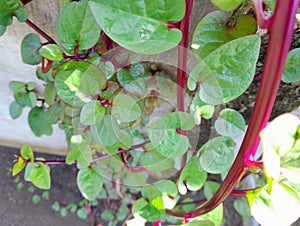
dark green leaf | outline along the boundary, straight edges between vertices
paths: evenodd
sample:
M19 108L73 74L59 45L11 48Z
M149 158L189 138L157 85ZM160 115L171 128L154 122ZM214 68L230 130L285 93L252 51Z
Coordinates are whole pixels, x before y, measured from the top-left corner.
M19 92L14 94L15 101L21 106L23 107L27 106L31 108L33 108L36 104L37 98L35 93L33 92Z
M141 53L156 53L165 51L174 47L180 42L182 35L179 29L168 28L166 22L173 21L179 21L183 18L185 11L185 1L183 0L142 1L134 2L130 0L117 0L113 1L99 0L94 0L89 2L92 12L97 22L104 31L110 38L122 46L130 50Z
M199 160L197 157L193 156L188 162L184 168L181 172L179 179L177 184L179 193L183 195L187 193L187 189L191 191L196 191L200 189L204 184L206 180L207 176L207 173L201 168Z
M6 31L6 26L0 25L0 36L2 36Z
M65 106L62 102L58 102L56 103L55 103L48 108L46 112L47 114L47 118L49 123L53 124L57 124L57 123L62 121L64 117L64 114Z
M117 76L119 83L123 86L126 91L139 94L143 96L147 92L145 80L143 77L144 73L145 75L145 70L142 64L134 64L133 66L128 69L122 69L117 72Z
M41 49L40 47L39 53L45 58L52 61L59 61L63 59L63 49L59 46L55 44L47 44L49 45L44 45Z
M18 174L25 168L26 164L26 163L22 157L19 157L16 163L14 164L12 174L14 176Z
M180 112L175 112L164 116L150 125L148 129L149 138L154 148L162 155L166 157L174 157L182 155L186 152L190 145L189 141L187 137L180 134L175 129L191 130L194 126L194 121L193 117L186 113Z
M27 64L34 65L41 63L41 56L39 52L40 47L41 49L42 44L41 44L39 36L36 34L33 33L26 35L21 44L21 51L22 61Z
M242 197L237 199L236 199L233 204L236 211L244 217L249 218L253 217L252 216L250 212L250 209L249 204L246 198Z
M88 5L88 0L83 0L79 2L73 2L64 7L60 13L57 23L56 28L57 34L64 48L68 51L73 51L76 47L80 50L87 50L94 46L97 42L99 38L100 34L100 29L94 18Z
M51 69L46 73L42 73L41 67L38 67L36 71L36 74L37 78L46 82L50 82L55 80L52 77L52 69Z
M244 133L244 132L246 128L246 124L244 119L242 115L238 112L232 109L223 109L219 114L219 116L215 122L215 128L217 132L221 135L226 136L230 136L230 137L239 135Z
M18 104L18 103L14 101L14 102L11 103L9 109L10 116L14 119L17 119L22 113L23 107Z
M31 145L26 144L21 148L20 152L21 156L26 160L31 160L33 163L34 157L34 155L32 150L30 146Z
M107 115L105 115L101 121L96 124L91 126L92 137L93 136L95 140L104 146L112 146L117 143L120 137L120 129L118 124L116 120L113 116Z
M52 133L52 127L47 118L46 109L37 107L35 107L31 109L28 116L28 122L31 129L35 135L39 137L39 136L46 135L51 135Z
M139 100L137 100L130 96L125 94L118 94L118 95L114 97L113 102L112 113L119 122L130 122L136 120L141 116L142 112L142 111L138 103Z
M299 82L300 80L300 74L298 73L300 69L300 48L296 48L296 49L291 50L288 54L287 60L285 66L284 72L282 77L282 81L286 83Z
M227 171L230 167L234 159L234 148L236 144L235 143L231 138L227 137L217 137L209 141L200 148L200 163L203 169L209 173L216 174L222 173Z
M85 104L82 109L80 115L80 121L82 124L89 125L95 124L99 122L104 117L105 111L105 107L103 107L99 101L95 100Z
M103 183L103 179L95 165L92 165L94 166L88 168L82 169L79 170L77 177L77 181L78 187L83 196L90 201L96 198L102 188Z
M45 88L44 95L45 101L48 105L52 105L54 102L56 94L55 88L53 83L51 82L47 83L47 84Z
M19 0L0 0L0 25L2 25L6 26L11 24L12 22L12 17L15 15L18 19L20 22L24 22L27 18L27 12L23 7L23 5L21 1Z
M33 184L37 187L41 189L50 189L51 185L50 171L50 167L40 162L38 162L36 166L31 170L30 175L30 179Z
M245 0L211 0L212 3L220 9L224 11L230 11L235 9Z
M199 83L200 87L199 94L202 101L209 104L214 105L226 103L238 97L248 88L252 81L255 73L255 67L259 52L260 46L260 38L257 36L247 36L242 38L236 39L223 45L211 53L202 60L199 63L192 71L188 80L188 88L193 91Z

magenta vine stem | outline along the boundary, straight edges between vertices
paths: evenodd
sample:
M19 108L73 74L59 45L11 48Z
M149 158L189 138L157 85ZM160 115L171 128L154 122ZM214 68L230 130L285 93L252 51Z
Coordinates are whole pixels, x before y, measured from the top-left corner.
M189 30L190 18L192 10L193 2L193 0L186 0L186 11L185 15L183 19L180 23L180 27L179 27L182 32L183 36L178 49L178 60L177 81L177 103L178 111L180 111L184 112L185 110L184 95L184 91L187 80L187 76L186 72L187 66L187 58L188 46ZM185 165L187 160L187 154L184 154L182 158L181 168L182 170ZM187 136L186 131L181 130L180 132L181 134Z
M48 35L36 25L28 19L25 22L25 23L38 33L40 35L44 38L51 44L56 44L56 42Z
M168 213L174 216L192 218L207 213L219 205L229 196L240 180L245 172L249 160L252 161L255 153L260 142L259 134L266 125L269 119L280 83L290 45L294 31L295 17L300 1L300 0L287 0L283 1L277 1L274 13L271 19L267 24L269 32L269 42L261 82L259 88L256 102L251 116L249 125L238 154L227 176L217 191L212 198L212 199L199 208L189 213L177 212L167 210ZM257 16L262 18L261 11L256 11Z

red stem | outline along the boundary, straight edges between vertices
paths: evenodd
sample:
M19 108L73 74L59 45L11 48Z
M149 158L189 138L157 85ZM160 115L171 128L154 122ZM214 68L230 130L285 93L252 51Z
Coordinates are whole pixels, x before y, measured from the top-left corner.
M253 159L255 153L260 142L259 134L266 125L269 119L280 83L285 64L286 58L288 53L294 30L295 17L299 4L300 0L288 0L284 1L278 1L274 12L273 19L270 24L269 31L270 36L266 58L261 83L258 92L257 98L246 134L238 154L227 176L213 197L204 205L200 208L187 214L169 211L169 213L175 216L192 218L206 213L217 207L220 204L229 196L242 177L245 171L245 164L249 159Z
M263 29L267 29L269 28L272 21L272 17L271 17L268 19L265 18L264 13L263 4L262 0L253 0L256 16L257 22L260 28Z
M178 49L178 60L177 81L177 103L178 111L180 111L184 112L185 110L184 95L184 91L187 79L186 69L187 67L187 62L188 42L189 32L190 16L192 11L193 1L194 0L186 0L186 12L184 17L180 24L180 29L182 32L183 36ZM181 169L185 166L187 159L187 154L184 154L182 158ZM180 131L181 134L187 136L186 131Z
M56 42L48 35L42 30L32 22L28 19L25 22L25 23L38 33L40 35L44 38L50 43L52 44L56 44Z
M25 5L31 2L33 0L22 0L20 1L24 4L22 5Z

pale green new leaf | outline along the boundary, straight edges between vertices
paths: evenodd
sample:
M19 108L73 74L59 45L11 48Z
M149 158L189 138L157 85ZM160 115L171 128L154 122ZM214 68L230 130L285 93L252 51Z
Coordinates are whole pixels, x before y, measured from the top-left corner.
M50 167L41 162L38 162L36 166L33 168L32 169L30 173L30 179L33 184L37 187L41 189L50 189L51 184L50 171Z
M300 80L300 72L299 74L300 66L300 48L298 48L291 50L288 54L288 55L285 66L284 72L282 76L282 81L286 83L299 82Z
M45 58L52 61L59 61L63 59L63 49L59 46L55 44L50 44L43 46L39 51L39 53Z
M103 107L99 101L94 100L84 105L81 111L80 116L80 122L86 125L91 125L95 124L100 121L104 117L105 111L105 107Z
M230 11L235 9L243 2L245 1L243 0L211 0L212 3L220 9L224 11Z

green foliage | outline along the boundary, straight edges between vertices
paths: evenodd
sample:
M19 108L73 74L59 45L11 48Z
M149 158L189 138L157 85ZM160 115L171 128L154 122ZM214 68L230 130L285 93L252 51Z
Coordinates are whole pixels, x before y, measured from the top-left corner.
M4 27L11 24L12 22L12 17L15 16L17 17L20 22L24 22L27 18L28 14L26 10L23 7L23 5L21 1L19 0L0 0L0 25L1 25L3 30L4 30L3 26ZM3 31L0 33L4 33Z
M50 122L48 120L47 110L43 107L42 108L38 107L35 107L31 109L28 116L28 122L31 129L36 136L49 135L51 135L53 130L52 131L52 126Z
M299 71L300 63L300 59L299 55L300 51L300 48L295 48L297 49L294 49L289 52L285 66L285 68L284 72L282 76L282 81L286 83L297 82L299 82L300 81L300 77L298 71Z
M220 9L224 11L229 11L233 10L239 6L244 0L211 0L212 3Z
M104 0L94 0L89 2L92 12L97 22L105 33L113 40L124 47L135 52L151 54L152 53L158 53L175 47L180 41L182 37L181 31L174 28L168 29L166 22L173 21L179 21L183 18L185 10L185 2L182 0L169 0L157 1L133 2L129 0L106 1Z
M63 59L63 49L59 46L55 44L50 44L43 46L39 51L39 53L45 58L52 61L59 61Z
M39 54L39 50L42 46L39 36L36 34L33 33L26 35L21 44L21 53L22 61L27 64L34 65L41 63L41 55Z

